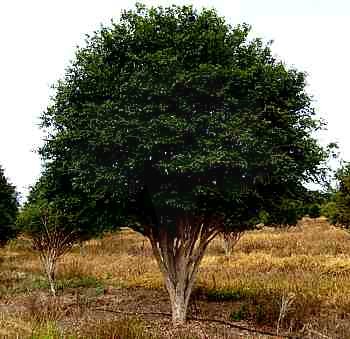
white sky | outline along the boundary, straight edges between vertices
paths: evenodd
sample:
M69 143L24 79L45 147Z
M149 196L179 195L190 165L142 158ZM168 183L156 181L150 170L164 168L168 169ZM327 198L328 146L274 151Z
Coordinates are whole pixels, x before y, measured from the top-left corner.
M38 128L38 117L47 106L51 93L50 86L64 74L64 69L73 57L76 46L83 44L85 34L93 32L102 23L108 24L111 18L118 18L121 10L133 7L135 1L119 0L0 0L0 164L4 167L6 175L20 192L25 193L29 185L34 183L40 172L40 159L33 151L41 142L41 134ZM196 7L214 7L232 24L246 22L253 26L253 34L267 40L274 40L273 51L288 64L308 73L309 92L314 98L314 105L322 118L328 121L328 131L321 136L323 141L337 141L340 146L340 156L346 160L350 161L350 118L348 104L349 97L350 59L349 37L350 29L350 0L238 0L148 1L144 0L145 5L192 4Z

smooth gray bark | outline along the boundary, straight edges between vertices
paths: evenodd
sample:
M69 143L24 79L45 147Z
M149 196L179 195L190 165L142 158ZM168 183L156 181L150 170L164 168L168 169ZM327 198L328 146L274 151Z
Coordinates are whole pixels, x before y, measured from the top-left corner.
M214 227L209 227L203 223L199 224L192 224L193 220L187 219L183 219L178 222L175 235L165 228L161 228L155 232L150 229L147 235L150 240L154 254L164 278L166 287L169 294L171 304L173 325L182 325L186 320L187 311L192 290L198 270L206 249L211 240L220 232Z

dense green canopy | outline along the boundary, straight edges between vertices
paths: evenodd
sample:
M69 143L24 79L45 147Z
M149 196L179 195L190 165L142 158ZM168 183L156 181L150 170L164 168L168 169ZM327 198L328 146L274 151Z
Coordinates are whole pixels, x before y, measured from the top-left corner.
M80 209L89 209L92 214L99 213L100 218L92 218L94 223L114 224L120 222L119 215L128 216L128 224L143 226L170 227L178 215L209 216L222 220L226 226L244 228L256 224L262 213L269 223L293 223L296 217L285 212L306 193L303 184L318 177L321 172L320 164L326 155L311 134L318 127L305 87L305 74L286 66L272 55L270 48L259 40L249 38L249 27L245 25L232 28L211 9L198 12L191 7L147 8L139 5L136 10L123 13L119 22L103 28L87 39L85 47L79 49L64 78L56 86L56 95L52 104L43 116L43 126L51 132L41 152L49 167L53 168L63 184L56 186L65 194L83 196Z
M17 194L14 186L10 184L4 174L3 168L0 165L0 245L3 245L6 241L10 239L16 235L15 222L18 210L18 205Z

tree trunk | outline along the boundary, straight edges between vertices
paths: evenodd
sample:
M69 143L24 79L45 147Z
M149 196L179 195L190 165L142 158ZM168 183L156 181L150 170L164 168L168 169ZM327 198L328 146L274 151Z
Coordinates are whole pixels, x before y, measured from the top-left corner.
M50 291L54 297L55 296L56 296L55 278L56 262L55 258L49 253L45 253L47 254L41 255L41 260L48 280Z
M174 325L180 325L184 324L186 320L187 310L189 303L190 298L197 272L203 255L202 254L200 259L199 257L195 265L196 267L194 272L189 265L180 264L181 261L183 263L188 262L187 258L178 258L179 261L177 267L176 276L176 280L170 278L169 274L165 272L165 283L167 290L169 294L172 312L172 320Z
M168 289L168 290L170 297L172 312L172 320L174 325L181 325L185 323L186 319L188 305L189 301L189 297L191 292L187 288L187 297L186 294L185 289L179 286L177 287Z
M217 229L212 227L207 227L203 224L192 225L188 219L180 221L177 225L176 234L173 234L165 228L157 229L157 233L151 229L147 235L150 240L154 254L164 277L167 290L169 294L172 312L172 321L175 326L184 324L186 320L187 310L192 290L198 270L208 244L218 233Z
M50 289L51 292L54 297L56 296L56 291L55 282L53 277L52 274L48 273L48 278Z

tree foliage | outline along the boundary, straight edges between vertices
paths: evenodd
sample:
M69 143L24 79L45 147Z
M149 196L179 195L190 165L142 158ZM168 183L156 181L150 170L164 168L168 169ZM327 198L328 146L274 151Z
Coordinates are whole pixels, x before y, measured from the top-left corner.
M85 46L77 50L75 58L63 79L57 83L55 99L42 118L43 127L50 132L41 153L54 177L53 193L66 197L74 197L76 210L86 217L85 227L128 225L149 237L162 272L173 304L180 303L185 308L200 261L209 242L220 232L240 231L252 227L261 220L261 215L270 224L293 224L296 220L295 206L305 195L304 183L321 177L323 170L321 164L326 154L310 134L320 127L315 119L310 99L305 90L305 74L287 67L273 56L269 46L258 39L250 39L248 25L230 26L213 10L196 11L191 7L149 8L139 5L133 10L124 12L119 22L103 27L87 40ZM179 295L185 295L185 300L180 301Z
M48 201L45 196L45 188L42 179L32 188L28 200L23 207L20 212L17 219L17 229L27 236L32 240L34 250L42 251L45 246L50 246L54 245L58 248L61 244L62 250L56 248L55 251L62 254L66 251L66 247L70 248L75 242L84 236L83 231L77 225L79 222L79 216L73 214L68 210L63 209L57 202L56 200ZM53 237L62 237L62 242L53 244L50 239Z
M326 215L333 224L337 224L341 226L346 228L350 228L350 163L346 163L337 171L336 178L338 182L338 186L331 199L328 203L323 209Z
M50 172L46 172L31 190L27 201L21 210L17 219L17 229L31 240L33 249L38 252L44 271L47 276L52 294L56 295L55 282L55 274L58 260L71 249L74 244L81 240L85 239L91 232L83 230L80 226L80 221L79 214L74 214L72 206L73 202L72 198L68 196L66 200L62 199L62 195L52 196L50 189L54 187L52 184ZM50 201L47 197L51 197Z
M328 192L313 190L308 190L303 201L301 202L300 207L300 211L299 213L300 217L307 216L311 217L312 218L316 218L320 217L321 213L322 206L327 202L329 201L329 194Z
M5 176L3 168L0 165L0 245L4 244L10 239L16 236L15 222L18 210L18 203L17 194L16 190L14 186L10 184Z
M269 48L259 40L248 41L248 26L229 27L214 11L208 10L198 13L190 7L174 7L166 9L147 9L140 5L136 11L125 12L118 24L103 28L87 41L87 45L77 51L76 59L68 70L65 79L58 83L55 101L43 116L43 125L55 132L42 150L44 158L60 161L70 188L90 195L106 209L112 200L127 209L142 224L158 224L162 215L168 219L173 212L184 211L199 215L203 213L221 215L235 226L252 224L260 210L267 209L274 223L287 222L278 212L283 198L294 199L304 193L302 184L319 173L319 164L325 154L309 133L318 127L305 89L305 75L293 69L288 69L273 57Z

